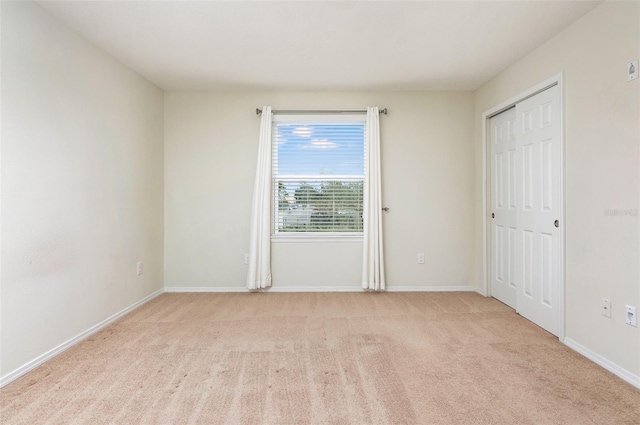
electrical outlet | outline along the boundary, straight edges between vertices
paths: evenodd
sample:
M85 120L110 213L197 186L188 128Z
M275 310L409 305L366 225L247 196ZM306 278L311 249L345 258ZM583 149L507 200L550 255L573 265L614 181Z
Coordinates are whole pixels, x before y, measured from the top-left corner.
M631 81L637 79L639 74L639 70L638 67L639 63L637 59L636 60L629 62L627 65L628 81Z
M249 254L247 253L248 254L244 254L244 264L247 265L249 264Z
M142 275L143 273L143 263L144 262L141 261L137 262L137 266L136 271L137 271L137 275Z
M417 263L420 264L424 264L425 262L425 258L424 253L418 253L417 256Z
M606 317L611 318L611 301L607 299L603 298L602 301L602 315Z
M627 324L632 326L637 327L637 310L635 306L631 306L627 305L625 306L626 312L625 316L626 322Z

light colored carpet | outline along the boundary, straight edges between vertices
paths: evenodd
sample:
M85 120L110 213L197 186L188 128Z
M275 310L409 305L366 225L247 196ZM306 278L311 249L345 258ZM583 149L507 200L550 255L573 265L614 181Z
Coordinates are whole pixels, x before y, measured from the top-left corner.
M499 302L471 293L314 293L202 294L164 294L0 391L2 424L461 424L640 424L640 391L559 343L556 338L524 319Z

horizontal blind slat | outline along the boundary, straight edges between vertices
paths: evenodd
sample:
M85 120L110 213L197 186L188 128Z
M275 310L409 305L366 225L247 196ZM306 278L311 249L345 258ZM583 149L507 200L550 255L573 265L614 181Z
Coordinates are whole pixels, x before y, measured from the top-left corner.
M273 123L273 146L272 150L274 233L298 232L307 233L321 233L362 232L362 209L364 178L364 123L360 122L347 123L315 122Z

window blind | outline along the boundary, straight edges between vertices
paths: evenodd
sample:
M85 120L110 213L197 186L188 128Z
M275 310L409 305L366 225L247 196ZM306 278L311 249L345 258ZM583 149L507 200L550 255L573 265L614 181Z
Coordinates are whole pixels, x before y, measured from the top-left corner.
M273 123L272 189L273 193L273 234L318 233L362 234L362 212L364 173L364 139L365 127L364 118L356 117L344 117L320 116L313 119L295 116L295 123L283 117Z

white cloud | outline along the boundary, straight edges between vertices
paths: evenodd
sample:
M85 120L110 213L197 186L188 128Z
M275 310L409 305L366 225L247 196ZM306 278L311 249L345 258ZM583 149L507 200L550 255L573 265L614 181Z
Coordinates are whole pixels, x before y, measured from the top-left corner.
M301 126L296 128L292 131L292 134L298 137L311 137L313 130L311 127L305 126Z
M332 149L337 147L338 145L334 142L324 139L314 139L309 142L309 144L304 144L306 145L301 146L301 148L306 149Z

